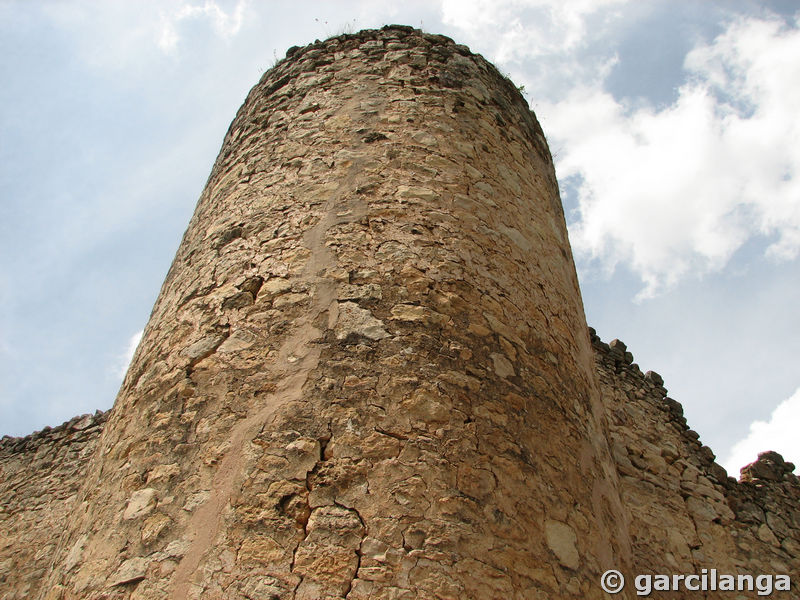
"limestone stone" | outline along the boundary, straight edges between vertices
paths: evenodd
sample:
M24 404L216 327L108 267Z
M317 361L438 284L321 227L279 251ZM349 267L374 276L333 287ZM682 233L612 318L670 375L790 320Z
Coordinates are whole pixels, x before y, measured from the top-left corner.
M194 363L198 362L212 354L224 340L226 336L218 335L208 335L198 340L183 350L181 354Z
M430 325L442 325L450 322L450 318L426 307L409 304L399 304L391 308L391 318L398 321L417 322Z
M171 523L171 519L166 515L162 513L158 513L151 516L147 517L142 526L141 539L143 543L148 544L155 540L169 525Z
M545 523L545 532L548 546L556 556L561 564L573 570L577 569L580 565L580 559L576 545L577 540L577 536L574 530L568 525L562 522L548 519Z
M291 282L284 278L276 277L270 279L262 285L261 291L270 296L274 296L291 290L292 286Z
M374 301L382 299L382 291L380 286L376 284L358 285L344 284L339 293L339 300L366 301Z
M367 338L371 340L379 340L391 336L386 330L383 322L375 317L368 309L359 307L355 302L340 302L338 308L338 318L335 329L335 333L337 338L342 340L353 334Z
M180 467L176 462L164 465L159 465L153 468L147 475L147 484L161 480L168 480L172 477L180 473Z
M228 353L235 352L246 349L253 345L256 339L256 334L246 329L238 329L231 334L219 347L217 350L220 353Z
M65 568L68 572L79 562L83 551L83 548L89 536L84 534L75 543L70 550L65 561Z
M426 188L402 185L398 187L396 194L399 199L416 199L430 201L436 199L437 195L433 190Z
M122 518L126 520L135 519L144 516L153 510L155 506L157 497L157 490L150 488L146 488L137 491L132 494L124 511Z
M495 373L502 378L510 377L515 375L514 367L513 366L506 356L500 353L492 353L490 357L492 361Z
M773 546L779 546L780 542L767 524L761 524L758 529L757 532L758 539L764 542Z
M118 586L135 582L145 578L148 565L148 560L141 557L135 557L124 561L110 578L110 586Z

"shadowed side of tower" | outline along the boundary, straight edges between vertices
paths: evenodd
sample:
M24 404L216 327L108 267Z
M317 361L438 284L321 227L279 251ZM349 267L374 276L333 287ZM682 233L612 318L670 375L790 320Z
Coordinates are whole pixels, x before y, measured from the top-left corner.
M175 259L91 464L73 521L66 525L42 598L603 598L598 579L605 569L629 565L628 541L594 377L590 345L550 155L540 128L518 91L486 61L444 37L395 26L336 38L294 50L255 86L233 122Z

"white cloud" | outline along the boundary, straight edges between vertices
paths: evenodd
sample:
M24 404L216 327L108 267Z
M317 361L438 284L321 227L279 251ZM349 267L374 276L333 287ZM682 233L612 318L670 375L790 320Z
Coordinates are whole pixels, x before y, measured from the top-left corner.
M143 330L140 330L132 335L129 339L125 352L119 356L117 366L116 373L120 378L124 378L131 361L136 350L143 335Z
M756 460L758 453L769 450L777 451L788 461L800 464L800 437L797 433L797 425L800 421L800 387L792 396L778 405L772 413L768 422L762 421L756 421L751 424L748 435L734 445L727 459L722 463L730 475L738 476L739 470L744 466Z
M522 84L536 102L561 101L577 83L600 87L618 60L615 43L609 43L611 32L626 22L627 12L620 10L623 5L631 6L630 0L609 0L565 2L561 0L443 0L441 6L442 23L456 29L451 35L469 46L473 51L482 53L517 84ZM637 13L647 12L648 8L636 4Z
M501 62L524 58L534 58L544 55L569 52L580 46L587 35L587 19L599 13L608 13L609 8L626 3L630 0L575 0L567 3L562 0L443 0L442 5L442 19L445 24L456 27L471 35L495 40L496 47L493 53L494 60Z
M800 20L791 28L776 20L740 20L732 26L710 46L697 48L687 56L686 66L724 98L730 98L733 107L740 106L753 115L741 119L738 111L729 117L724 139L736 154L734 158L746 171L740 176L744 200L758 205L760 216L758 224L762 233L778 235L778 239L768 248L768 252L776 257L788 259L795 258L800 251L800 125L797 120L797 108L800 102Z
M190 23L207 23L216 37L227 41L239 33L244 23L249 4L248 0L238 0L234 6L226 11L221 2L211 0L165 4L156 0L140 0L134 3L116 2L111 3L82 1L49 3L44 4L41 10L58 28L72 37L75 50L85 64L97 69L129 72L160 59L175 52L186 35L190 33L188 27Z
M608 272L621 262L631 267L646 284L639 297L651 296L685 277L721 269L747 240L761 235L774 238L767 253L775 258L792 259L800 252L800 125L795 114L800 102L800 31L773 21L751 19L736 22L710 45L700 46L688 55L685 63L693 78L679 89L677 101L665 109L633 108L594 85L574 88L564 102L543 104L539 109L557 156L557 172L562 183L572 176L578 188L579 220L571 225L571 240L579 259L598 261Z
M153 1L144 0L135 3L109 2L59 2L42 4L41 10L53 23L57 29L71 37L74 51L84 64L97 69L128 70L141 63L158 50L154 42L159 22L157 8Z
M174 10L168 13L162 13L160 31L158 38L158 45L165 52L173 52L181 39L177 28L181 22L194 19L207 19L218 36L225 39L235 36L242 28L244 13L247 4L246 0L239 0L234 8L229 13L222 9L218 3L212 0L207 0L201 4L184 3Z

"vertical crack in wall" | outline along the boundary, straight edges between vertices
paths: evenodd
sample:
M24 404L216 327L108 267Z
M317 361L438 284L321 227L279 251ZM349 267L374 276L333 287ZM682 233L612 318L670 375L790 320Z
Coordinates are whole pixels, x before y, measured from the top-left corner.
M357 549L356 548L357 562L353 574L342 597L346 599L352 590L355 581L358 577L361 566L363 556L362 551L363 545L368 533L367 525L358 510L352 507L352 512L354 512L357 517L361 525L362 536Z
M276 392L264 397L264 404L259 411L235 425L229 439L230 447L217 468L208 499L194 511L187 526L185 535L190 541L189 549L179 563L174 576L171 597L180 600L186 600L192 585L194 576L209 551L213 548L222 523L224 510L241 487L245 463L244 452L245 446L251 442L265 422L282 403L300 397L309 369L302 369L284 379Z
M330 425L328 423L329 437L318 440L320 444L319 457L312 469L306 472L305 481L305 486L306 490L305 501L307 513L302 523L303 527L303 535L292 550L292 558L290 564L289 572L295 574L295 568L298 550L308 536L308 523L313 510L310 503L310 495L313 489L310 479L312 474L316 473L319 467L325 460L325 450L331 438L330 433ZM303 574L297 573L299 578L292 591L292 597L294 597L304 578Z

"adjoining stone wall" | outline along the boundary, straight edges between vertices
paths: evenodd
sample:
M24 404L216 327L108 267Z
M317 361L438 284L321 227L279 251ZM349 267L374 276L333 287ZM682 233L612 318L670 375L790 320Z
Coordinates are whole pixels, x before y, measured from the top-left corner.
M0 441L0 600L20 600L36 597L41 583L48 572L62 531L76 510L76 494L85 477L87 464L95 450L107 413L98 412L93 415L78 416L55 428L48 428L24 438L3 437Z
M609 421L612 451L619 472L622 500L630 514L630 532L634 558L634 574L701 574L703 569L732 574L781 574L793 576L793 593L775 593L773 597L796 598L800 582L800 480L792 472L795 466L774 452L763 452L754 463L743 469L741 482L734 479L717 463L711 449L701 444L698 434L688 427L680 404L668 396L661 377L653 372L642 373L623 343L617 339L606 345L590 329L601 390ZM729 593L706 592L706 598L730 597Z

